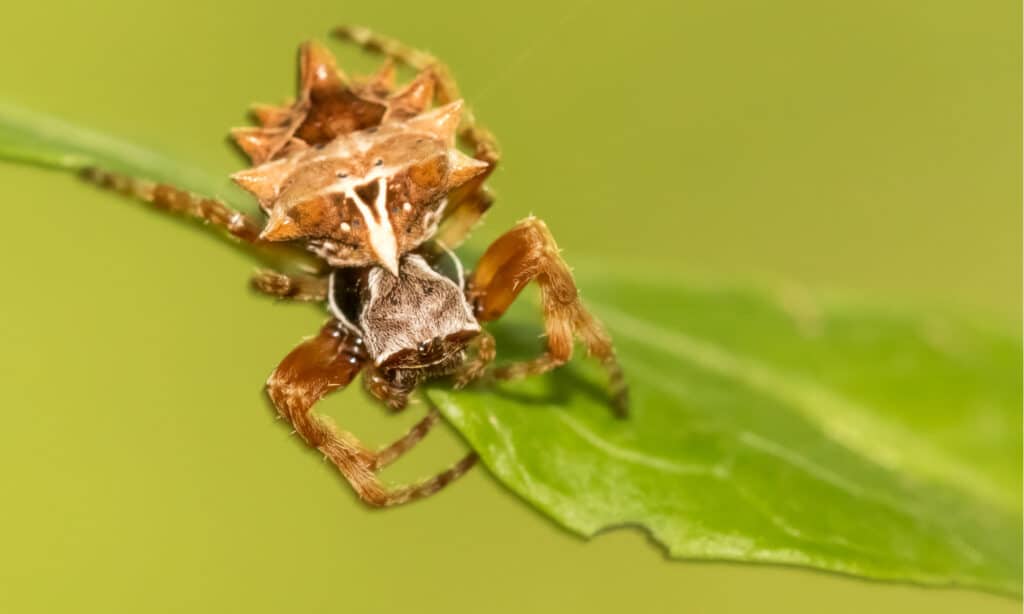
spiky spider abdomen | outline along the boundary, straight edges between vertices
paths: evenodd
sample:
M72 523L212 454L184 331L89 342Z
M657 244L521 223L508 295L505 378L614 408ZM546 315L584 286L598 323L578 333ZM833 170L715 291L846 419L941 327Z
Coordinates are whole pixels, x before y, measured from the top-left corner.
M608 334L581 302L570 271L545 223L531 216L523 220L489 246L468 276L453 251L493 202L484 184L499 160L492 134L478 126L465 108L445 67L429 55L358 28L339 28L335 34L389 56L382 70L368 79L347 79L336 67L332 55L314 42L301 46L299 96L290 106L257 106L258 127L235 129L232 136L254 164L232 177L256 197L267 218L262 224L214 199L193 195L170 186L90 168L85 177L170 210L205 220L257 250L276 247L296 256L312 253L320 264L300 274L261 270L252 282L259 291L282 298L324 302L331 317L317 335L303 342L285 357L267 380L267 392L280 416L288 420L302 439L332 462L366 503L385 507L428 496L464 473L476 462L473 453L431 479L406 487L386 487L375 475L422 439L440 417L435 407L406 434L385 448L371 450L312 410L322 396L348 385L362 371L366 389L393 410L404 408L411 393L425 380L448 376L457 388L479 379L506 380L541 374L567 363L577 337L609 373L613 407L623 415L627 405L627 390ZM546 338L544 351L535 359L492 367L497 345L481 324L500 318L531 280L539 285ZM403 64L420 72L407 86L395 88L394 64ZM469 149L469 155L457 149L457 140Z
M488 164L465 155L455 148L455 135L461 112L461 102L455 102L405 120L385 117L382 125L339 136L313 146L295 145L282 156L235 174L232 178L256 196L269 217L260 237L269 241L306 240L309 248L333 267L363 266L378 263L396 273L399 256L416 248L434 235L446 206L448 193L486 171Z

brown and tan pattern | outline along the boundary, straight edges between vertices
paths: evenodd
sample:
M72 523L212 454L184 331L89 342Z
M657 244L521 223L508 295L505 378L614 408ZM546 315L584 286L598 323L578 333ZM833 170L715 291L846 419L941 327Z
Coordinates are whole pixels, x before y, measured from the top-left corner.
M542 374L568 362L576 339L609 371L612 409L624 417L628 403L627 388L608 334L581 302L571 273L545 223L530 216L488 247L469 278L451 248L460 243L493 202L484 184L500 158L493 135L476 124L447 68L430 55L358 27L338 28L333 34L387 57L383 67L373 76L351 79L339 71L329 51L315 42L301 46L299 91L296 100L284 106L260 105L252 110L259 126L234 129L232 136L254 165L233 175L233 179L257 198L268 219L262 224L216 201L165 185L90 168L87 179L170 211L194 217L259 250L316 256L296 274L260 269L251 281L255 290L282 299L324 302L332 315L320 332L291 351L268 378L266 390L278 414L292 425L294 432L335 466L363 501L374 506L392 506L428 496L464 474L477 460L473 453L434 477L413 485L393 487L383 484L376 474L420 442L440 420L435 407L402 437L375 452L312 409L325 395L348 386L362 372L364 388L390 411L402 411L420 383L446 377L455 387ZM480 324L498 319L533 280L541 290L546 347L536 359L491 367L499 352L494 339ZM418 74L402 88L395 85L395 66L412 67Z
M234 174L233 179L256 196L270 217L261 237L271 241L302 239L313 241L311 249L333 266L364 266L378 261L394 273L399 255L416 248L436 232L449 193L483 172L487 165L455 149L455 131L460 119L461 103L457 101L401 121L393 120L371 129L352 132L315 147L300 146L280 158Z
M478 124L473 113L466 108L458 135L461 142L472 151L475 158L486 163L487 167L479 176L453 191L449 198L450 202L434 240L453 249L461 244L493 203L493 198L485 184L486 179L495 169L500 159L500 153L497 142L492 133ZM447 66L430 54L408 46L397 40L377 34L366 28L355 26L340 26L332 32L337 37L354 43L369 51L384 55L390 63L398 63L421 72L433 81L438 103L443 104L462 99L459 89Z

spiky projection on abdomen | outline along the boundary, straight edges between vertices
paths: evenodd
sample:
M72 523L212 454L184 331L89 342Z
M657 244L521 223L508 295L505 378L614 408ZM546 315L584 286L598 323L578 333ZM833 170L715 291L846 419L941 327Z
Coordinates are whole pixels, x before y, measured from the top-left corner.
M389 96L393 69L389 66L366 85L354 89L343 83L329 53L313 43L305 45L302 52L303 76L299 99L289 107L259 109L257 115L265 125L259 128L236 129L232 135L257 166L232 175L236 182L256 196L269 217L261 237L269 241L305 240L313 251L333 266L363 266L377 263L397 276L399 258L433 236L445 211L448 194L488 170L489 163L469 157L455 147L463 102L457 100L427 112L434 93L434 76L426 70L399 92Z

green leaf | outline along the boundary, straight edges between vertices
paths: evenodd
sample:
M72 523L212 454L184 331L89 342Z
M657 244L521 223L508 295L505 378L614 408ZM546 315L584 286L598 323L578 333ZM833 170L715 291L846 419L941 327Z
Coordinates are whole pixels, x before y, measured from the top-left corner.
M544 379L490 389L430 391L446 415L502 482L571 531L587 536L622 525L644 527L672 556L801 565L877 578L910 580L930 584L957 584L1019 594L1021 567L1021 346L1018 339L932 313L912 315L851 303L818 301L792 290L773 292L660 281L607 274L580 279L589 303L610 327L632 388L633 410L629 420L616 420L608 408L601 374L582 360ZM536 344L535 331L499 328L499 355Z
M719 287L609 272L579 280L589 303L610 327L632 388L633 410L628 420L615 419L607 405L600 371L583 359L548 376L517 383L454 392L438 386L430 390L444 412L500 481L569 530L588 536L619 525L643 526L672 556L800 565L870 577L969 586L1019 595L1021 571L1021 346L1019 338L928 310L906 313L851 302L817 300L799 292ZM49 118L0 104L0 158L69 170L93 165L182 186L246 209L250 201L221 180L152 152ZM519 324L536 318L523 307L496 328L502 360L536 353L538 326Z

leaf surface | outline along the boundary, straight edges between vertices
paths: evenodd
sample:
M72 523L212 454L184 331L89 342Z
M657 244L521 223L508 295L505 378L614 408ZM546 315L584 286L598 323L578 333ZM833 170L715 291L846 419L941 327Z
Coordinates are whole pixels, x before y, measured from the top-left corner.
M606 274L580 278L589 303L609 326L631 385L633 410L627 421L614 418L607 405L602 374L584 361L534 381L454 392L437 387L430 392L445 414L503 483L570 530L586 536L623 524L643 527L674 557L784 563L872 577L977 587L1019 594L1021 571L1021 348L1019 340L952 317L902 313L854 303L818 301L802 293L667 282ZM536 329L497 327L499 356L537 351Z

